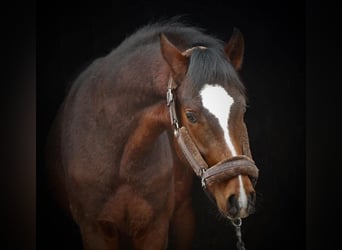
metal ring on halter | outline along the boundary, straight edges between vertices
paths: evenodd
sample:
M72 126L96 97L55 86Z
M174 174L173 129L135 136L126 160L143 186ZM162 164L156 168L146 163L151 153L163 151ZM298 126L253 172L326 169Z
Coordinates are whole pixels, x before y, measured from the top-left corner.
M172 92L172 90L173 89L169 88L167 90L167 106L169 107L174 100Z
M231 220L232 224L236 227L238 227L242 225L242 219L240 218L236 218L238 219Z

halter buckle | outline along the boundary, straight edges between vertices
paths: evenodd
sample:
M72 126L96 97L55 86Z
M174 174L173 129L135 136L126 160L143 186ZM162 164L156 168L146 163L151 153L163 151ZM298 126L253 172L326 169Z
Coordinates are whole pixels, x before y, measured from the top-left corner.
M203 177L204 173L205 173L206 169L202 168L200 174L201 180L201 184L203 189L206 189L206 178Z
M177 137L178 137L179 127L178 120L173 120L174 132L174 136Z
M170 88L168 88L167 93L167 105L169 108L171 104L174 100L173 93L172 94L172 89Z

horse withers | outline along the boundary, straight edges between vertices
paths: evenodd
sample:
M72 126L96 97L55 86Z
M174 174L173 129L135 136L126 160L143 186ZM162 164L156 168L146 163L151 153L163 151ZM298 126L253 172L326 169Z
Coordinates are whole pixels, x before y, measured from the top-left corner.
M176 23L157 23L143 27L127 38L107 56L95 60L73 83L61 107L51 130L48 143L48 162L51 184L59 202L71 215L80 228L84 249L166 249L171 236L176 249L191 249L196 221L192 207L191 190L194 174L198 175L206 192L214 199L221 214L231 219L244 218L253 212L255 200L254 184L259 174L251 156L244 116L246 105L245 89L238 75L243 60L244 39L237 29L226 44L196 28Z

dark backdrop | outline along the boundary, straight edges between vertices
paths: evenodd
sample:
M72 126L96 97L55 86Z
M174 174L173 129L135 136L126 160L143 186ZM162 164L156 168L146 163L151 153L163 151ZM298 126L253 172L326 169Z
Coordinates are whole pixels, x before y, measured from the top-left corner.
M228 41L234 27L238 27L246 39L245 57L241 77L246 86L249 99L249 106L246 117L252 153L260 171L260 177L257 186L257 212L243 221L243 237L247 249L292 249L305 244L305 85L305 6L303 1L213 1L106 1L78 2L60 1L38 5L37 63L37 249L80 249L80 237L76 226L59 213L51 203L45 187L43 149L49 127L65 94L66 85L92 60L106 54L114 48L128 35L146 23L178 15L185 15L185 20L191 24L205 28L207 32ZM194 198L199 224L194 243L195 249L235 249L234 231L227 221L218 219L216 211L198 187L194 189Z

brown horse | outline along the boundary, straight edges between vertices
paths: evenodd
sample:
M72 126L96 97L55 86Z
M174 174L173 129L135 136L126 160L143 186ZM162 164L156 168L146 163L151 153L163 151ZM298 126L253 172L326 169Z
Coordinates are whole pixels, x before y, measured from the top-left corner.
M93 62L75 81L61 107L50 134L48 146L48 160L51 172L50 180L55 189L56 196L79 226L83 241L84 249L167 249L169 237L173 239L176 249L191 249L195 222L191 200L191 189L194 172L201 178L203 187L214 199L221 214L231 219L247 217L253 210L255 199L254 181L258 176L258 171L252 160L244 118L246 103L245 89L238 76L242 64L244 49L244 41L240 32L236 29L227 45L198 29L175 23L159 24L145 26L126 39L108 55Z

